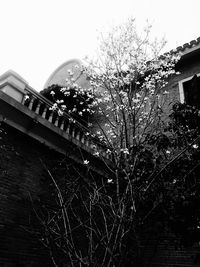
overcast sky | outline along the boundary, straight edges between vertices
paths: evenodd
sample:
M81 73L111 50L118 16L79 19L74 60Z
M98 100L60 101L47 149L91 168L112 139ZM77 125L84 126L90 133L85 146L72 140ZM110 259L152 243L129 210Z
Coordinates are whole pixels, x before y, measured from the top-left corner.
M165 36L168 41L167 48L169 50L199 37L200 35L200 0L97 0L0 0L0 8L1 12L0 17L0 74L10 69L12 69L21 75L34 88L38 91L42 89L46 81L50 75L59 65L68 60L74 58L82 58L87 55L92 55L97 47L97 32L107 30L109 26L123 21L130 16L136 18L137 25L141 28L147 18L153 26L153 35L159 37Z

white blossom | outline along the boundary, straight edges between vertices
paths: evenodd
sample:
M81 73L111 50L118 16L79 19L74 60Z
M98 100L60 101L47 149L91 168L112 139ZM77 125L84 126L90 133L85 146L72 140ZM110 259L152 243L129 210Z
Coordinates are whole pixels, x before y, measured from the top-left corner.
M83 163L84 165L88 165L89 163L89 161L88 160L84 160Z
M127 148L123 148L125 149L121 149L119 150L125 154L129 155L129 152Z
M56 94L54 93L56 92L52 91L49 93L53 96Z
M24 96L24 101L26 101L31 98L27 95Z
M63 115L63 110L62 112L59 108L58 113L58 115L61 116Z
M198 146L199 145L195 144L191 146L195 149L199 148L198 147Z
M169 92L165 90L163 93L163 95L165 95L169 94Z

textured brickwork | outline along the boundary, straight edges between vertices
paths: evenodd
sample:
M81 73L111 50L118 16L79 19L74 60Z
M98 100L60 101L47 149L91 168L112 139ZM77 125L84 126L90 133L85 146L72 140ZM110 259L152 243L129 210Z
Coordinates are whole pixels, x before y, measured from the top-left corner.
M181 245L181 240L171 233L163 233L159 228L155 227L155 229L149 232L144 231L142 240L141 245L141 254L143 263L144 264L140 266L149 267L195 267L200 266L200 244L196 243L191 247L185 247ZM164 107L165 111L170 113L173 103L180 101L179 82L180 81L193 76L200 73L200 56L194 54L194 57L186 59L178 64L177 69L180 73L180 75L176 75L170 79L166 89L170 93L167 95L165 95L165 100Z
M41 198L45 191L46 183L48 183L43 167L40 161L40 158L46 162L52 162L56 155L40 144L29 138L25 135L18 132L11 128L3 126L6 132L2 131L0 135L0 242L0 267L35 266L50 266L46 259L45 252L31 233L29 233L33 218L33 203Z
M150 234L147 232L143 240L142 255L143 263L142 267L195 267L200 266L200 245L197 243L191 247L187 247L181 246L180 239L171 233L167 233L163 234L158 231Z

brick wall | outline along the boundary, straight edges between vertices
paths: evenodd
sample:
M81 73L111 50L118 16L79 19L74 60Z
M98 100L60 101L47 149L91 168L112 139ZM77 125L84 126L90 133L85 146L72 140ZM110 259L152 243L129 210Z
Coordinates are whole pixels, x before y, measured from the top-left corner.
M0 267L48 267L52 266L49 259L48 251L43 247L35 236L36 230L39 226L34 210L40 207L44 204L53 207L54 202L52 182L44 166L45 164L53 175L54 179L62 186L67 174L72 179L77 179L77 173L80 172L84 176L86 168L72 160L49 149L41 143L5 124L1 124L0 127L0 242ZM75 153L71 146L66 153ZM98 168L102 167L97 160ZM94 158L90 158L87 154L89 160L94 160ZM95 173L97 179L100 176Z
M40 161L40 159L50 165L60 156L54 152L49 150L45 147L37 142L29 138L25 135L9 127L4 125L4 129L0 134L0 242L0 267L17 267L22 266L26 267L41 266L50 266L46 256L46 252L39 243L29 231L30 227L34 220L32 201L33 203L41 198L45 193L46 195L45 188L49 183L48 178Z
M145 233L142 240L142 247L141 254L143 261L143 267L195 267L200 266L200 245L197 243L190 247L186 247L181 245L181 239L176 236L170 232L164 232L166 233L160 232L159 229L155 230L150 233Z
M156 226L156 220L151 224L150 230L144 229L142 234L141 243L141 257L144 264L140 266L149 267L195 267L200 266L200 244L198 243L193 244L193 246L189 247L185 247L181 245L181 240L176 236L168 230L168 232L164 231ZM170 113L173 103L180 101L180 97L179 88L178 82L184 79L195 75L196 74L200 73L200 56L197 56L183 60L177 65L177 70L180 71L180 75L176 75L170 79L168 84L165 89L170 93L165 97L164 110Z

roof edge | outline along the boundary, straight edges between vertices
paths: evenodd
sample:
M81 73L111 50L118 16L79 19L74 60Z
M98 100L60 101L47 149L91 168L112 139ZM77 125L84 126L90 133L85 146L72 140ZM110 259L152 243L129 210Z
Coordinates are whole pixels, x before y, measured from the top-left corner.
M50 82L52 78L56 73L57 72L61 69L66 65L70 64L71 63L76 63L80 65L82 65L82 64L81 60L77 59L71 59L67 61L66 61L63 63L58 67L54 70L45 83L43 88L42 90L46 89L48 87L48 83Z

